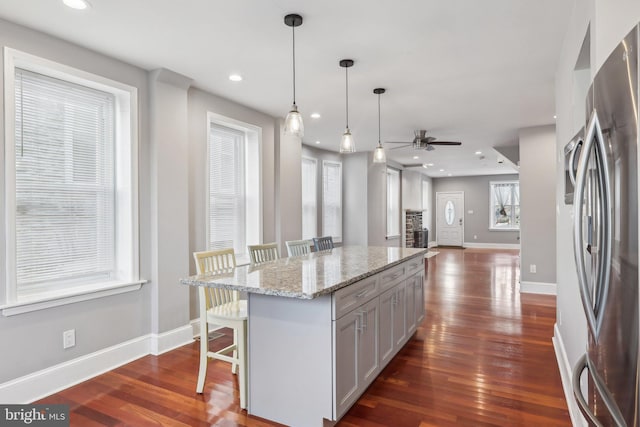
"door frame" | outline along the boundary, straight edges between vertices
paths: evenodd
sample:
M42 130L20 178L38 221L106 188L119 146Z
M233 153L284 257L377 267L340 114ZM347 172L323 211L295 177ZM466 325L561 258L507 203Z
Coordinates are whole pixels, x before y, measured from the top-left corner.
M443 191L441 192L436 192L436 199L435 203L436 207L435 209L436 213L435 229L436 227L436 244L439 245L439 232L440 234L439 224L441 216L441 211L439 203L439 194L454 194L461 195L462 206L461 207L461 215L462 221L461 240L460 247L464 247L465 217L464 215L465 211L464 203L465 199L464 195L464 191Z

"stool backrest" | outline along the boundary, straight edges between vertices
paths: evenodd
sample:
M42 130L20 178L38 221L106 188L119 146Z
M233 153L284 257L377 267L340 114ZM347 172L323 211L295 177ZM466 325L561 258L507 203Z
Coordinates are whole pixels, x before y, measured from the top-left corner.
M273 242L275 243L270 243L258 245L249 245L248 248L251 260L251 264L260 264L266 262L275 260L279 258L279 255L277 243Z
M313 240L315 251L320 251L333 249L334 247L333 241L331 236L326 236L324 237L314 237Z
M196 271L198 275L209 273L219 273L232 272L236 265L235 253L233 248L198 252L193 253L196 266ZM202 287L203 292L206 299L206 305L207 309L234 301L238 300L239 296L238 292L226 289L222 289L209 287Z
M310 253L311 241L307 240L296 240L292 241L285 241L286 245L288 254L288 256L295 256L306 255Z

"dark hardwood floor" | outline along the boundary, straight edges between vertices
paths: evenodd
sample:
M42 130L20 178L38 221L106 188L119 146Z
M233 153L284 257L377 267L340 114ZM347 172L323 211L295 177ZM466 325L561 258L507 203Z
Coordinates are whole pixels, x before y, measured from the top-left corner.
M341 421L339 426L388 426L401 427L452 426L571 426L551 341L555 319L555 297L519 294L519 260L517 251L466 249L437 249L440 253L428 260L426 280L426 318L414 337L397 355ZM36 403L67 403L71 407L71 426L140 426L155 425L178 426L271 426L275 424L248 415L239 409L237 384L228 364L218 361L210 361L205 394L195 394L198 360L198 344L193 343L159 356L147 356L100 376L46 398ZM228 336L215 341L216 345L227 346Z

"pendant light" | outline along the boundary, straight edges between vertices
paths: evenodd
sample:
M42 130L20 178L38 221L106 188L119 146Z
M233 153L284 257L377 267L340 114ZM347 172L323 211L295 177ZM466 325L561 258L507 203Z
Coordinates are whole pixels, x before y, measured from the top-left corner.
M288 26L292 28L293 52L293 103L291 109L287 115L285 122L284 130L285 134L301 137L304 135L304 127L302 117L297 108L295 97L296 92L295 79L295 27L302 25L303 19L299 14L289 14L284 17L284 23Z
M353 137L350 131L348 121L348 68L354 66L354 61L350 59L344 59L339 62L339 65L345 69L346 95L346 128L341 140L340 149L340 153L352 153L356 151L354 142Z
M384 88L377 88L373 90L373 93L378 95L378 146L375 148L373 156L373 163L386 163L386 157L385 153L384 148L381 142L380 131L380 95L386 92Z

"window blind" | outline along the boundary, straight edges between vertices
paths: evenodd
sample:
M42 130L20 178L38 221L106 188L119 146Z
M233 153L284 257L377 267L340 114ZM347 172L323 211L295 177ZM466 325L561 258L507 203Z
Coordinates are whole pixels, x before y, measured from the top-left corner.
M16 283L19 294L40 287L58 284L108 280L113 276L115 267L115 206L114 123L115 95L66 81L15 68L15 117L16 267Z
M302 239L310 239L317 236L317 160L303 157L302 162L302 178L301 182L302 186Z
M208 219L209 229L207 245L208 249L219 249L233 247L237 256L246 253L245 202L245 132L211 122L209 138L209 208Z
M387 236L398 236L400 233L400 186L399 171L387 167Z
M341 168L341 163L335 162L323 161L323 195L322 199L323 207L322 217L323 221L323 235L332 237L335 242L340 242L342 233L342 221Z

